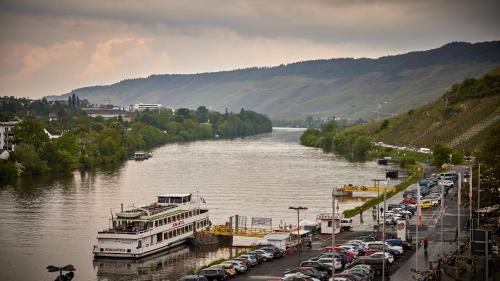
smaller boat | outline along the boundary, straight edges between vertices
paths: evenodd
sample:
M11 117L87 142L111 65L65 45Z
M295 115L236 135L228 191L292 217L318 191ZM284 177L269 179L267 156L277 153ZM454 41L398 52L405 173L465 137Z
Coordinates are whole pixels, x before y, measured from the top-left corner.
M134 155L134 159L138 161L145 160L147 160L149 158L149 154L145 152L136 152Z

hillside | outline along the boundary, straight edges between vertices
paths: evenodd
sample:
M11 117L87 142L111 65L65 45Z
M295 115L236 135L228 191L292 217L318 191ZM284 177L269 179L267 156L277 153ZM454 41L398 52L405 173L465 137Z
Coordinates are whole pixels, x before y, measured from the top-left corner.
M103 103L109 100L114 104L123 106L140 102L157 103L176 108L181 107L196 108L200 105L207 105L216 110L223 111L227 108L237 112L243 107L267 114L273 118L289 119L302 118L308 115L321 116L335 115L350 119L384 117L403 112L434 100L453 83L460 81L467 77L477 77L483 75L489 70L500 65L500 41L478 43L451 43L435 49L373 59L364 58L356 59L351 58L307 61L288 64L275 67L255 68L220 72L184 75L154 75L144 78L125 80L108 86L96 86L77 89L63 96L49 97L53 99L66 99L68 95L73 93L94 103Z
M348 131L361 133L368 136L375 141L382 141L389 144L406 145L417 147L432 147L437 142L461 149L466 152L474 150L481 142L486 132L500 125L500 67L478 79L466 79L461 83L455 84L437 100L424 106L411 110L396 117L388 119L387 128L382 129L383 121L373 122L364 125L352 127Z

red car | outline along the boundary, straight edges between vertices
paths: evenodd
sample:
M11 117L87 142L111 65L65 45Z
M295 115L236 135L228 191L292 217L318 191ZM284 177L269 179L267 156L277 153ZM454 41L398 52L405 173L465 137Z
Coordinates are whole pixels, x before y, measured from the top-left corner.
M335 250L336 252L345 254L347 256L351 257L355 257L357 256L355 252L350 252L341 247L337 246L336 245ZM330 246L326 246L322 249L326 252L332 252L332 247Z

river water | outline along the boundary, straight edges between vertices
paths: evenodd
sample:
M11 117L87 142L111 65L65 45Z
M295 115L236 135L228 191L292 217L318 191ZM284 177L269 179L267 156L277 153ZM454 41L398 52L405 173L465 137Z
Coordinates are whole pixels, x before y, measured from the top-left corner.
M315 220L316 214L330 211L332 187L348 183L370 185L370 179L383 177L386 169L373 163L351 163L317 149L300 146L298 142L302 130L275 128L272 133L242 139L201 141L184 144L170 144L153 150L153 158L146 161L128 161L113 169L84 173L76 172L72 175L58 178L41 177L21 179L12 184L0 186L0 275L2 280L54 280L56 274L46 272L45 267L50 264L57 265L73 264L77 268L75 280L175 280L191 267L197 267L217 258L228 257L234 249L224 248L200 251L183 247L137 262L114 260L94 260L91 253L97 231L107 228L111 209L118 211L122 202L125 206L149 204L155 201L155 195L167 193L190 192L199 192L206 200L210 209L210 219L214 224L223 223L231 216L237 214L248 217L271 217L274 225L296 224L296 213L288 209L289 206L305 206L309 209L301 213L301 219ZM341 202L340 211L360 204L367 198L350 198Z

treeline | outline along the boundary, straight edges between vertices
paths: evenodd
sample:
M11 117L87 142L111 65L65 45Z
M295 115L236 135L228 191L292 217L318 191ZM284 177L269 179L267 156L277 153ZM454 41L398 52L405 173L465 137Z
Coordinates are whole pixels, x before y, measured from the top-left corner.
M306 146L322 148L326 152L333 152L346 158L353 161L361 161L366 160L372 147L370 140L366 137L356 132L350 132L342 131L343 127L338 125L336 121L332 120L321 125L320 129L308 129L301 135L300 140L301 144Z
M223 114L210 111L203 107L193 110L182 108L176 111L165 109L139 113L130 121L124 121L122 117L107 119L100 117L89 117L78 106L83 102L74 98L67 103L63 102L50 103L45 100L41 102L43 106L48 106L48 110L40 111L38 101L27 103L23 100L19 100L19 104L15 104L15 98L7 98L8 111L2 111L4 117L21 115L26 119L18 123L14 128L15 151L11 153L11 157L7 160L0 160L0 180L19 175L32 175L72 171L76 169L86 169L101 165L113 164L122 161L138 150L148 150L166 143L189 141L202 139L242 137L272 131L271 121L266 116L247 110L242 109L240 113L227 112ZM63 134L58 138L50 140L44 129L51 131L58 131ZM49 114L56 111L57 120L48 119ZM1 98L0 109L6 108ZM36 109L31 108L31 104L37 104Z

